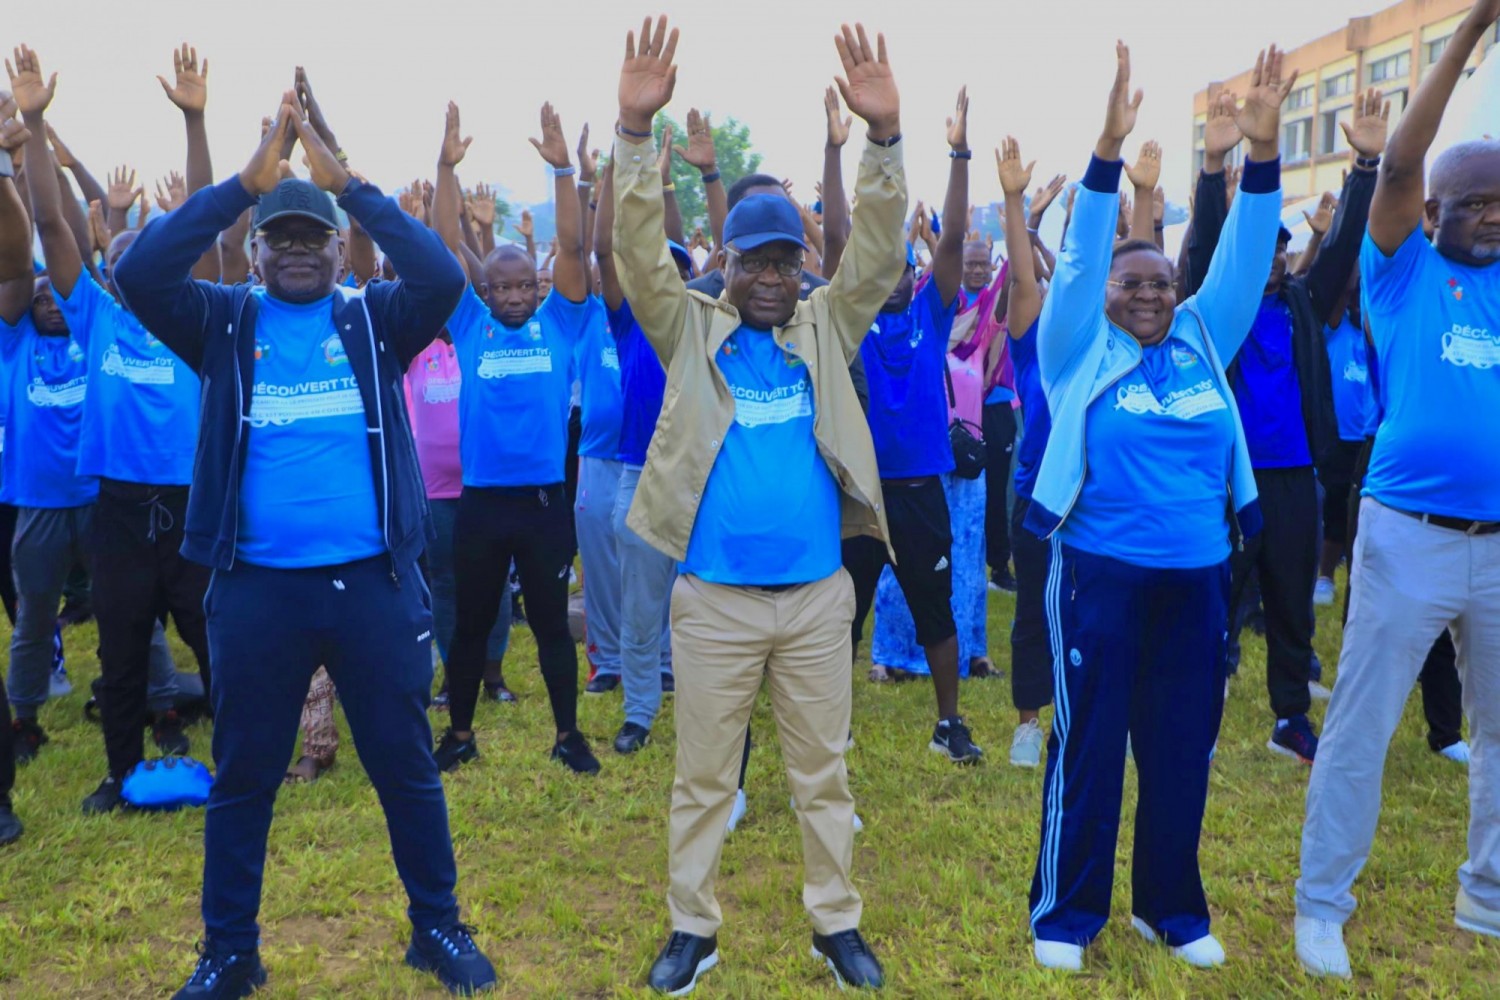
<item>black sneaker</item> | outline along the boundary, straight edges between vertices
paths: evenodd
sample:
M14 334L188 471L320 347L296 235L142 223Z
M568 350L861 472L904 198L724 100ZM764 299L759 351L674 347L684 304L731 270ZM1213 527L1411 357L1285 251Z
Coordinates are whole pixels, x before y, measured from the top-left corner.
M669 671L663 671L661 674L661 690L663 695L671 695L675 694L675 677L673 673Z
M695 987L698 977L718 963L716 936L706 938L674 930L668 941L657 957L649 973L648 984L652 990L671 996L681 996L690 993Z
M826 936L814 933L812 940L812 957L823 959L834 974L841 988L848 986L859 988L879 989L884 985L882 969L876 957L857 929L852 929Z
M491 990L498 981L494 967L473 941L473 929L461 923L456 923L445 928L436 928L421 932L414 930L405 959L407 964L416 970L433 973L452 994L465 995Z
M471 762L479 758L475 739L472 735L469 740L461 740L455 736L453 731L450 727L443 734L434 752L434 757L441 772L453 772L462 764Z
M182 722L176 711L170 709L165 712L158 714L152 726L153 739L160 752L165 756L187 756L190 751L190 740L184 732Z
M184 986L174 995L173 1000L234 1000L249 996L268 979L257 950L235 952L200 943L198 950L200 957L194 971Z
M1017 589L1017 583L1008 566L993 571L989 585L990 589L998 591L1014 593Z
M20 821L8 804L0 802L0 847L18 841L23 832L23 827Z
M603 695L614 691L619 687L621 680L618 674L597 674L585 684L585 695Z
M963 721L962 717L955 716L940 721L936 726L929 746L931 750L945 753L951 762L959 764L975 764L981 759L983 750L972 741L970 731Z
M1305 715L1299 715L1290 719L1277 722L1267 747L1277 753L1297 759L1306 764L1313 764L1318 745L1318 738Z
M581 733L573 730L562 741L554 744L550 755L552 760L560 761L577 774L596 774L602 768Z
M82 801L82 812L86 815L99 815L109 813L123 806L122 791L122 783L113 776L108 776L100 782L97 789Z
M649 741L650 735L649 729L634 723L626 722L621 728L614 741L614 750L621 755L628 755L643 749Z
M14 759L17 764L25 765L37 756L41 747L49 742L48 736L35 719L25 718L18 718L13 721Z
M506 686L503 680L494 683L485 682L483 686L485 695L489 700L504 703L515 703L517 698Z

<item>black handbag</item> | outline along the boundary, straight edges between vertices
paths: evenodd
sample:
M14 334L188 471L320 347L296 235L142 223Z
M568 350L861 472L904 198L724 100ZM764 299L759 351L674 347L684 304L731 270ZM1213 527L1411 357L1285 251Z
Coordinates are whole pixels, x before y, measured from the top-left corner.
M960 478L971 480L979 478L986 468L987 450L981 427L971 422L955 416L949 425L949 437L955 463L954 474ZM950 408L957 406L951 374L945 359L943 368Z

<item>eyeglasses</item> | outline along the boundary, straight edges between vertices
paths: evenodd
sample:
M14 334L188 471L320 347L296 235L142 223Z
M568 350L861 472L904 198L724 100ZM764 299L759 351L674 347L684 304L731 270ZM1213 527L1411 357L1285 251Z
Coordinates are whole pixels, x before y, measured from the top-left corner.
M1107 280L1107 284L1117 287L1127 293L1134 293L1143 289L1148 289L1160 293L1166 293L1175 289L1172 281L1160 279L1147 281L1137 279L1115 280Z
M322 229L320 230L298 230L294 231L280 230L274 232L263 230L256 230L256 238L273 251L282 252L291 248L295 242L309 250L315 251L324 249L336 234L334 230Z
M726 252L737 258L741 269L752 275L763 273L768 267L774 266L778 274L785 277L793 277L801 274L804 264L804 258L800 255L787 258L774 259L760 254L744 254L732 247L726 247Z

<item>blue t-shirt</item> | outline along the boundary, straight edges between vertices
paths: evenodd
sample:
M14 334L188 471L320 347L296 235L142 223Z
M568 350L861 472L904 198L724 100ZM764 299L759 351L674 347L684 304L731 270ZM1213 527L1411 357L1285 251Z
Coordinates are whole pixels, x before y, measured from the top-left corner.
M818 449L814 435L814 396L804 361L779 346L769 332L741 325L714 356L735 400L735 414L707 480L681 571L714 583L736 585L798 584L821 580L839 570L841 563L840 490Z
M1253 468L1293 468L1312 464L1302 406L1300 383L1293 356L1293 320L1289 308L1275 296L1266 296L1238 356L1234 388Z
M860 348L868 385L869 405L868 419L881 478L894 479L936 475L952 471L955 465L948 434L949 412L945 377L947 345L957 307L958 296L945 308L935 282L929 281L916 293L906 311L879 313Z
M1165 568L1196 568L1218 564L1229 556L1228 483L1235 440L1234 418L1207 362L1185 341L1170 336L1159 344L1143 348L1142 363L1088 406L1085 428L1087 473L1077 502L1060 528L1062 540L1071 546L1136 565Z
M337 565L386 552L373 484L369 433L358 384L332 317L331 296L306 305L283 302L255 289L259 301L246 461L240 486L237 557L251 564L276 568L299 568Z
M78 474L155 485L190 485L199 420L200 384L198 376L148 331L86 272L82 272L70 298L56 298L75 340L87 353L88 369L95 375L86 397L78 461Z
M457 351L464 387L460 397L460 451L465 487L545 486L563 482L572 381L573 352L591 310L589 302L573 303L554 291L549 294L533 316L517 328L508 327L491 314L488 307L469 286L447 325Z
M78 475L78 450L86 393L88 368L84 350L69 336L43 336L36 330L29 310L14 327L0 319L0 362L5 380L6 423L0 501L20 507L61 508L89 505L98 497L97 479Z
M1375 397L1382 416L1363 491L1385 505L1408 511L1487 521L1500 521L1500 451L1493 430L1500 422L1500 265L1472 267L1444 258L1426 241L1419 227L1390 258L1366 235L1360 263L1365 312L1375 349Z
M1346 314L1338 327L1328 327L1325 331L1326 348L1329 356L1334 407L1341 441L1363 442L1374 410L1367 359L1367 345L1362 331L1349 321Z
M1040 378L1037 356L1037 341L1038 321L1034 321L1021 338L1012 339L1009 346L1022 408L1023 432L1016 456L1015 488L1018 496L1030 500L1051 430L1050 414Z
M644 465L648 447L660 414L666 385L666 373L636 320L628 302L622 300L620 310L608 310L609 325L617 346L621 375L623 403L618 459L628 465Z
M602 298L592 295L587 301L587 314L575 348L574 367L581 386L581 433L578 450L580 457L616 460L619 450L622 414L621 368L616 344L609 327Z

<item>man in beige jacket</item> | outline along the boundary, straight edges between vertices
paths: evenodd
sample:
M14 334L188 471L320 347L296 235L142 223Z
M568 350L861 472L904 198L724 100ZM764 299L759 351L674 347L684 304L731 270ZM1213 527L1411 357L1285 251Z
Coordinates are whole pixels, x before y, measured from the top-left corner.
M846 75L837 81L847 106L869 124L849 245L832 283L798 302L804 247L799 215L787 199L765 195L744 198L725 220L725 290L718 300L685 289L662 235L663 199L651 123L672 96L677 35L662 18L627 41L615 151L615 256L622 284L641 327L667 372L665 400L627 523L643 538L681 563L670 606L677 685L677 760L670 821L669 902L674 930L649 975L652 988L678 996L692 989L699 974L717 963L716 935L722 918L713 890L747 727L761 679L766 677L803 837L806 904L813 927L813 949L843 984L880 987L881 966L858 932L862 904L851 878L854 809L843 758L851 711L850 634L854 603L852 583L841 565L840 538L863 533L885 540L886 526L872 441L847 369L905 264L903 223L907 198L900 140L899 101L881 37L873 50L862 26L835 39Z

